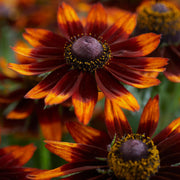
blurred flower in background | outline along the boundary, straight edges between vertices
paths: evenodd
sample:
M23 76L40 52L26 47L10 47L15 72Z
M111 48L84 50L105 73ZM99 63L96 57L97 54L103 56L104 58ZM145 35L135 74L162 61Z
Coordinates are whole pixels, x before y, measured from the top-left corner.
M5 23L7 23L16 29L22 30L26 27L48 27L54 29L53 27L57 26L56 25L56 14L59 1L39 0L0 0L0 19Z
M95 4L90 11L87 17L86 26L84 27L72 7L64 3L59 8L57 17L60 31L63 36L59 35L47 30L28 28L24 34L24 38L35 48L26 48L19 46L14 48L15 52L31 58L38 59L37 63L21 64L10 63L9 67L19 73L25 75L39 75L46 73L43 80L27 93L24 97L34 99L45 98L45 105L52 105L61 103L71 98L74 107L75 113L81 123L87 124L92 116L94 108L97 102L98 96L98 91L102 91L106 98L117 103L122 107L129 110L134 111L139 109L139 104L135 98L119 81L137 88L146 88L157 85L161 82L154 77L150 77L145 73L152 72L161 72L165 70L164 67L167 63L167 59L161 58L142 57L151 53L158 45L160 41L160 36L152 33L143 34L133 38L128 39L136 24L136 16L128 13L108 28L106 12L101 4Z
M2 123L2 132L7 134L16 132L18 134L24 133L24 136L32 135L37 137L39 134L39 122L43 134L46 139L60 140L62 135L63 127L63 122L59 112L59 107L57 106L52 107L44 109L44 103L42 100L24 99L24 95L37 83L43 78L37 76L25 77L16 73L11 70L7 68L7 63L5 59L1 58L0 61L0 73L3 77L3 80L1 81L1 85L4 86L4 90L0 94L0 103L3 114L6 114ZM26 63L35 62L35 60L30 58L25 57L20 55L16 55L17 57L17 61L21 63ZM17 44L23 46L28 46L24 43L19 41Z
M135 35L143 33L152 32L163 35L162 36L161 41L161 43L158 49L152 54L151 55L164 57L169 58L169 61L165 72L164 70L164 74L167 78L168 79L173 82L180 82L180 64L179 60L180 54L179 48L180 42L180 11L177 2L176 3L165 1L160 0L158 1L151 1L144 3L138 8L137 13L137 24L135 32Z
M27 180L26 176L30 173L34 171L42 171L34 168L24 167L23 167L32 157L36 149L36 147L32 144L28 144L30 145L22 146L16 146L18 145L3 147L5 148L0 148L0 179L5 180L12 180L10 179L17 180Z
M157 126L159 119L159 97L155 96L154 98L149 100L144 109L142 114L137 132L134 134L124 114L120 108L115 108L110 110L106 110L106 123L109 135L103 132L88 126L85 126L77 122L68 122L67 127L69 131L76 143L61 142L53 141L46 141L46 147L53 153L68 161L69 163L55 169L46 171L41 173L31 173L28 177L35 180L47 178L62 177L65 179L86 179L90 178L107 179L125 179L127 180L134 179L138 180L143 179L161 179L165 178L169 180L179 178L179 174L180 166L174 165L180 161L179 155L180 145L180 118L177 118L158 134L152 138Z

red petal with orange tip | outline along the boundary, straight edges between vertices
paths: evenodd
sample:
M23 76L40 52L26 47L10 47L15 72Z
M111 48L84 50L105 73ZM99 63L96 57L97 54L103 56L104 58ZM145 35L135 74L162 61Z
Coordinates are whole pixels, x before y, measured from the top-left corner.
M108 130L108 132L112 139L115 135L115 134L119 137L121 137L125 135L126 134L131 134L132 132L131 127L128 122L123 112L119 106L117 105L119 104L114 103L108 99L106 99L105 104L105 114L106 126Z
M83 144L77 143L60 142L54 141L44 141L48 144L45 145L48 150L62 158L67 161L70 162L82 161L93 160L93 159L96 160L96 157L102 157L107 156L107 151L98 147L90 145Z
M64 47L64 45L66 41L67 40L63 37L50 31L44 29L40 29L26 28L26 33L23 34L24 39L26 39L29 43L30 44L34 47L44 46L51 47Z
M176 82L176 83L180 82L180 61L179 63L180 55L180 46L166 46L168 47L164 47L159 50L161 50L160 53L161 55L170 59L167 66L166 67L166 72L165 70L164 74L168 80L173 81L171 82Z
M161 82L157 79L152 77L148 77L146 74L140 73L131 69L126 66L125 66L122 64L111 63L105 67L116 79L126 84L139 88L146 88L157 85Z
M14 167L10 168L0 168L0 176L1 180L24 180L28 179L25 177L30 173L37 171L38 171L38 169L32 168L27 168L17 167Z
M58 104L63 102L68 99L68 98L72 96L72 95L76 90L77 89L82 78L83 74L81 73L77 70L72 70L70 71L64 75L49 93L45 99L45 104L48 105Z
M41 47L31 48L33 49L29 48L26 48L18 46L18 47L11 48L15 51L15 52L24 56L32 58L46 59L50 59L54 60L52 59L58 60L56 59L63 60L64 58L64 47Z
M59 27L61 33L67 37L67 38L75 36L84 32L83 27L76 13L72 7L67 4L63 2L61 6L60 6L58 10L57 19Z
M145 71L159 72L163 72L165 69L165 67L163 67L169 63L167 63L168 59L167 58L155 57L138 57L136 58L119 58L113 59L112 58L111 63L116 64L120 66L125 66L123 67L129 68L133 70L140 71Z
M111 139L109 137L106 133L93 128L89 126L86 126L74 121L70 121L72 122L67 122L66 125L68 129L69 132L73 138L77 143L88 144L88 145L92 145L104 148L106 148L107 145L111 143Z
M23 147L19 146L10 146L3 148L0 149L0 160L1 168L6 167L19 167L23 165L29 161L29 160L33 155L36 149L36 147L32 144L30 144Z
M150 98L148 102L144 108L143 113L142 113L139 125L137 132L139 134L143 134L144 132L146 136L151 137L155 131L157 127L159 119L159 96L157 95L152 99Z
M101 4L100 3L96 3L98 4L93 5L87 17L86 24L86 32L87 34L90 33L93 35L99 36L107 27L107 14L105 10Z
M99 168L103 168L108 166L106 165L104 165L98 161L98 164L97 161L81 161L83 162L79 162L69 163L57 168L52 170L48 170L43 172L37 173L39 172L34 172L29 175L28 176L29 179L36 180L43 180L47 178L52 178L67 175L72 174L76 174L78 172L92 170L94 169L95 170Z
M22 99L13 110L8 113L6 117L8 119L24 119L28 117L32 112L34 108L34 102L31 100L26 99Z
M98 69L95 74L97 85L98 83L98 86L107 98L119 104L119 106L132 111L139 110L139 108L140 108L138 103L134 96L125 89L110 73L102 69Z
M48 95L48 94L51 90L56 84L59 80L60 79L68 72L69 68L69 66L63 66L54 71L50 74L38 84L28 92L25 96L25 98L27 98L38 99L43 98Z
M42 135L43 133L45 139L50 140L54 140L59 141L61 140L62 132L62 126L61 119L59 114L58 107L52 107L44 109L44 104L41 104L42 107L39 107L38 110L38 118L42 132Z
M9 68L23 75L36 75L51 71L64 64L64 61L56 60L52 60L50 61L45 61L36 63L26 64L21 64L9 63Z
M81 122L84 124L88 124L90 119L92 116L97 100L98 96L98 92L96 83L94 77L89 73L84 72L83 75L82 79L76 92L73 94L72 98L73 106L74 104L75 113L79 120Z
M109 43L115 42L116 41L120 39L123 40L128 38L129 36L133 31L136 25L136 15L134 14L127 13L123 16L110 27L104 32L106 33L103 33L102 37Z
M153 138L154 143L157 144L164 140L166 138L173 135L180 133L180 118L178 118L173 121L164 129L158 134Z
M123 41L121 41L114 43L110 46L112 53L113 56L116 57L137 57L144 56L149 54L157 48L160 42L160 37L162 36L152 33L145 33L147 34L138 35L140 36L133 37L127 40Z

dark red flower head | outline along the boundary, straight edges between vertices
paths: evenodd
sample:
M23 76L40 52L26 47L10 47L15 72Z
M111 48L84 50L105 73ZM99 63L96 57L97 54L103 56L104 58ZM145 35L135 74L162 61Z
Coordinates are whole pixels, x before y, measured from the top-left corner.
M170 180L175 179L179 179L180 175L180 167L178 164L180 161L180 118L178 118L173 121L164 129L160 133L153 137L152 137L156 129L159 119L159 97L155 96L154 98L149 100L144 109L141 117L137 132L133 133L129 124L124 114L120 108L116 108L117 104L112 104L112 109L106 109L106 123L109 135L103 132L88 126L83 125L77 122L68 122L67 127L69 131L76 143L61 142L53 141L46 141L46 148L55 154L66 160L68 163L58 168L40 173L31 173L28 177L33 180L41 180L47 178L61 177L67 175L69 176L64 179L107 179L114 180L118 179L123 180L158 180L165 179Z

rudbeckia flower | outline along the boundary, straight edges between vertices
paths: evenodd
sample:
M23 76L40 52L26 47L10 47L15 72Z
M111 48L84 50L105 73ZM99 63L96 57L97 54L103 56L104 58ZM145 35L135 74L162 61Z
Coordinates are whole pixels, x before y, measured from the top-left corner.
M180 162L180 118L178 118L173 121L164 129L158 134L152 138L157 126L159 118L159 99L157 95L154 98L149 100L142 113L137 132L133 133L131 128L126 118L121 109L112 105L112 109L106 109L106 122L109 135L103 132L88 126L83 125L77 122L68 122L67 127L69 131L76 143L52 141L46 141L46 148L55 154L64 159L69 163L55 169L46 171L41 173L31 173L28 177L33 180L38 180L46 178L63 177L63 179L107 179L138 180L158 180L167 179L165 180L179 179L180 175L180 165L174 165Z
M36 147L32 144L28 144L30 145L23 146L19 146L13 145L15 146L9 146L2 148L0 148L0 179L5 180L27 180L26 175L34 171L38 171L38 169L26 167L21 167L24 165L30 160L34 153L36 149Z
M142 4L137 10L137 25L136 30L138 34L142 33L153 32L158 34L162 34L161 44L162 43L175 44L175 43L180 41L180 12L178 8L174 3L165 1L161 0L163 1L150 1Z
M169 61L165 72L164 70L164 74L168 80L179 83L180 81L180 68L179 57L180 52L179 48L180 44L180 11L176 5L171 2L162 1L154 2L156 1L153 1L142 4L138 9L137 12L137 24L135 32L135 34L138 34L152 32L162 35L161 44L156 50L156 51L151 54L151 56L159 56L169 58Z
M111 26L107 28L107 14L101 4L95 4L90 11L87 17L85 26L83 26L76 13L71 6L63 3L58 10L57 18L60 32L62 34L56 34L47 30L41 29L26 29L26 33L24 33L24 37L33 47L32 49L19 47L14 48L14 51L22 55L33 58L38 59L38 63L24 64L18 64L10 63L9 67L19 73L25 75L39 75L44 73L44 79L26 94L24 97L34 99L45 98L45 105L52 105L61 103L72 97L72 102L74 106L75 113L81 123L87 124L91 117L98 98L98 91L102 91L106 98L118 103L122 107L129 110L134 111L139 109L139 104L133 95L128 91L124 87L120 82L139 88L146 88L157 85L161 82L158 79L147 76L145 72L153 71L158 72L165 71L164 67L167 63L167 59L159 58L144 57L156 49L160 41L160 36L153 33L144 34L128 39L136 24L136 15L131 15L124 16Z
M57 106L52 107L44 109L44 104L43 100L36 101L32 99L25 99L24 96L28 90L30 90L35 84L39 82L41 78L34 76L30 78L23 77L23 76L7 68L7 64L6 59L0 58L0 74L4 77L1 81L1 85L2 89L0 93L0 104L2 112L2 131L5 135L7 133L20 134L26 136L33 136L37 137L39 134L39 124L45 139L54 140L60 140L62 135L63 129L63 123L62 118L59 112L59 107ZM17 61L27 63L33 61L35 60L18 56ZM4 86L4 91L2 90Z

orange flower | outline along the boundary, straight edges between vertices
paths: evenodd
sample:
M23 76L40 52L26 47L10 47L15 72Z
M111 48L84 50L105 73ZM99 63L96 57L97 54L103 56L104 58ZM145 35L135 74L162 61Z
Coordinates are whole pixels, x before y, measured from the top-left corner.
M72 97L72 102L74 106L75 112L80 122L87 124L91 117L97 101L98 91L102 91L106 98L118 103L122 107L129 110L134 111L139 109L139 105L134 96L119 83L120 82L139 88L145 88L160 84L158 79L146 76L146 73L142 74L141 72L161 72L165 70L163 66L167 64L167 59L161 58L142 57L154 51L158 45L160 40L160 36L152 33L143 34L133 38L127 39L134 29L136 22L135 15L128 14L120 19L114 24L108 28L107 25L107 15L101 4L95 4L88 14L85 27L84 28L76 13L69 5L63 3L59 8L57 17L60 31L62 36L46 30L40 29L26 29L24 37L34 48L26 48L18 47L14 48L15 52L28 57L39 59L40 62L28 64L18 64L10 63L9 67L19 73L25 75L37 75L45 73L45 78L25 95L26 98L36 99L45 98L45 105L59 104Z
M158 179L178 179L180 174L180 166L172 166L172 165L180 162L180 118L178 118L172 122L163 130L158 134L152 138L158 124L159 116L159 99L157 95L154 99L150 99L146 105L142 113L137 133L133 133L129 124L122 110L113 103L110 109L106 109L106 124L108 129L109 135L103 132L88 126L83 125L77 122L68 122L67 127L69 131L76 143L61 142L53 141L46 141L46 147L52 152L69 162L69 163L55 169L46 171L41 173L33 173L28 176L30 179L37 180L48 178L52 178L61 176L70 175L67 179L110 179L143 180L147 179L151 180Z
M166 68L166 71L164 71L164 74L168 80L179 83L180 81L180 65L179 61L180 53L180 11L176 4L171 2L167 2L162 0L163 1L154 2L156 1L151 1L141 5L138 9L137 14L137 26L134 34L138 34L152 32L157 33L162 35L161 44L157 50L150 55L152 56L159 56L169 58L169 62Z
M0 148L0 179L5 180L5 179L12 180L27 180L26 175L34 171L38 171L38 169L25 167L21 167L25 164L30 160L34 153L36 149L36 147L32 144L30 144L23 147L19 146L9 146L2 148Z

